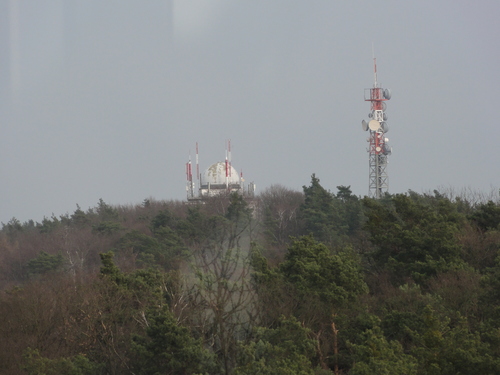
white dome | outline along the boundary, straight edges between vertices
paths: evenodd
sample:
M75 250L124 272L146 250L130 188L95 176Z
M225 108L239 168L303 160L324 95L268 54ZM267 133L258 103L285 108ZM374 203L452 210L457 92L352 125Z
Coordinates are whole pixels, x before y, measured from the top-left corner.
M226 162L219 162L212 165L205 171L201 177L201 185L219 185L226 184ZM240 184L240 179L237 171L231 166L228 171L228 183L232 185L233 184Z

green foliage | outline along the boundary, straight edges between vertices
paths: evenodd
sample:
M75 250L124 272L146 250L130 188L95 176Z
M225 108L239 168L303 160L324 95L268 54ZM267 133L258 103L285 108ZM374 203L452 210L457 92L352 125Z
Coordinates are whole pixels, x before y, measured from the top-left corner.
M193 338L190 334L188 329L178 324L176 320L168 310L164 308L160 309L150 310L147 315L148 325L146 332L147 336L134 336L132 346L135 356L132 362L132 366L134 373L143 375L166 374L184 374L213 373L215 366L215 362L212 354L203 348L201 341Z
M173 228L175 228L178 221L178 220L173 214L170 210L166 209L167 210L163 210L156 215L151 221L151 230L154 232L160 228L168 227Z
M22 224L17 218L13 217L7 224L2 223L2 231L7 234L8 238L14 239L14 238L22 233L24 229Z
M378 315L381 320L380 326L383 330L385 336L390 340L397 340L407 352L414 344L413 337L410 333L412 331L422 331L424 324L422 316L424 309L429 305L439 303L439 299L429 294L423 293L421 287L415 284L405 284L398 287L388 287L386 294L380 295L380 304L377 308L381 311Z
M357 303L359 297L369 291L364 280L358 257L348 249L335 254L331 253L325 245L314 240L312 236L304 236L292 242L283 262L276 267L270 267L265 259L256 248L252 255L253 279L258 296L258 308L263 320L263 324L275 324L280 315L294 316L309 328L322 335L326 327L330 327L332 320L332 313L342 314ZM332 342L332 338L325 337L326 342Z
M162 266L166 270L177 269L181 261L187 259L189 255L186 247L178 232L168 227L160 228L155 232L155 237L160 245L157 250L150 253L155 256L156 263Z
M362 224L364 220L363 209L361 201L357 196L353 195L350 186L337 186L338 191L335 197L336 207L340 214L342 222L342 227L347 229L343 233L353 236L362 228Z
M103 277L107 277L114 281L120 282L123 276L119 268L113 263L114 253L110 251L106 253L101 253L100 256L102 264L100 272Z
M366 284L363 279L359 261L352 252L344 251L332 255L325 245L315 241L312 236L305 236L292 242L284 261L278 268L285 280L295 286L299 293L305 296L316 296L322 301L333 306L344 306L349 301L353 301L360 295L368 291Z
M216 240L218 235L228 222L224 217L217 215L209 215L204 211L200 205L188 207L187 213L187 217L184 219L175 220L175 222L170 224L170 228L175 228L175 230L178 235L186 245L192 248L198 249L199 247L208 246Z
M481 341L479 334L470 332L465 319L460 319L455 325L451 325L448 318L439 318L431 307L424 309L423 316L424 328L419 332L412 331L415 345L411 353L418 360L419 368L419 374L476 374L487 374L500 373L500 361L492 356L489 346Z
M49 233L58 228L61 222L53 215L51 219L44 217L41 224L37 223L37 227L40 231L42 233Z
M100 221L117 221L119 217L118 212L115 208L107 204L102 200L104 199L99 199L98 206L97 204L96 212L99 217Z
M123 229L121 225L119 223L110 221L104 221L99 223L92 226L93 232L100 235L110 235L119 231Z
M334 198L332 194L323 188L320 184L320 180L313 174L311 177L311 185L307 187L303 186L304 195L305 201L301 208L302 215L305 225L305 229L308 234L312 234L317 240L327 243L334 243L338 242L339 233L344 229L339 227L341 220L334 204Z
M117 247L120 250L130 250L134 254L153 253L160 252L161 246L159 242L155 237L144 234L138 231L132 231L127 233L121 238Z
M500 205L490 201L486 203L481 205L469 216L470 220L474 222L483 232L490 230L500 229Z
M390 198L388 204L383 204L373 199L365 198L363 202L367 210L368 221L365 228L371 233L371 241L378 247L373 256L378 265L389 270L400 282L409 277L413 278L416 282L424 282L439 273L464 267L464 263L461 257L461 248L457 240L459 228L458 218L443 205L433 206L418 202L406 195L399 194Z
M86 357L83 355L79 355L69 358L50 359L42 356L39 352L40 351L27 348L23 355L23 363L22 368L30 375L97 375L103 373L103 366L92 362Z
M52 255L46 254L48 253L42 251L36 258L30 260L27 265L29 274L34 275L44 274L48 272L55 271L59 269L63 266L64 262L64 257L60 254Z
M450 318L455 319L459 316L467 317L469 324L477 327L482 316L484 317L485 306L480 301L480 297L482 293L481 286L481 273L472 269L461 269L463 270L452 271L445 273L439 275L428 283L428 290L435 298L434 306L440 307L441 311L445 311Z
M77 208L74 213L70 216L70 220L72 224L78 227L82 227L89 224L90 223L90 219L86 213L82 210L81 209L79 205L77 203Z
M187 249L177 232L169 227L159 227L154 231L154 236L150 236L136 231L129 232L122 237L118 243L116 251L129 251L133 254L137 254L137 259L139 264L146 267L154 267L158 266L167 271L177 269L181 261L187 258Z
M235 192L230 194L230 200L225 217L233 222L237 222L241 225L246 226L251 218L252 212L251 208L249 208L248 203L244 199L242 195Z
M253 202L255 216L242 196L229 194L197 205L146 200L143 205L115 208L100 200L96 208L83 212L78 205L74 215L46 218L41 223L10 221L0 230L0 331L0 373L66 374L175 374L320 374L337 370L345 374L500 374L500 258L495 262L500 246L498 203L479 203L456 198L452 202L441 193L388 195L378 200L356 198L348 186L338 186L336 195L324 189L313 174L311 184L300 193L277 187ZM100 274L96 275L99 252L111 249L118 255L115 263L112 252L102 253ZM74 272L53 272L62 268L66 259ZM39 251L52 248L54 255ZM48 273L45 277L28 278Z
M241 345L242 349L238 361L238 365L235 370L236 375L248 374L271 375L280 374L285 375L292 374L303 375L314 374L312 361L314 361L316 341L310 338L311 331L304 327L294 318L287 319L282 316L276 328L268 328L260 327L256 328L253 340L250 343Z
M496 327L500 328L500 254L496 259L496 266L489 269L487 271L481 280L481 284L482 288L480 298L480 303L482 307L482 311L489 323Z
M360 344L351 344L350 347L353 352L354 363L352 368L348 373L354 375L370 375L374 374L395 375L405 374L406 375L417 374L417 362L415 358L410 355L405 354L399 342L395 341L387 341L387 340L378 326L363 332L359 340Z
M353 195L350 186L337 186L338 192L336 195L324 189L320 184L320 180L313 174L311 178L311 185L308 187L304 186L304 202L301 208L301 214L304 221L306 234L312 234L318 240L330 245L340 245L344 244L348 241L349 237L354 235L361 229L364 218L361 202L357 197Z
M149 298L156 303L164 301L161 292L165 283L165 279L166 275L155 269L139 269L129 273L122 272L114 263L113 258L115 254L111 251L109 252L100 254L102 263L102 266L100 272L101 278L112 282L120 288L119 291L123 295L127 294L134 295L140 294L141 299L147 300Z

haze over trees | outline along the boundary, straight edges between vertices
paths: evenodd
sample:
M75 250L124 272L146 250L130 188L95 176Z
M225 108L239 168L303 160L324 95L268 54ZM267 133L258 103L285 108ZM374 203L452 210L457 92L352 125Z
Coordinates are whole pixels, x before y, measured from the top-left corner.
M483 197L474 193L454 195L449 192L390 194L379 200L354 196L348 186L338 186L336 192L327 191L313 174L310 183L299 192L274 184L250 202L237 195L217 196L201 204L147 199L137 206L111 206L102 201L86 211L77 206L73 214L22 223L13 218L0 229L0 374L330 374L500 374L500 196Z

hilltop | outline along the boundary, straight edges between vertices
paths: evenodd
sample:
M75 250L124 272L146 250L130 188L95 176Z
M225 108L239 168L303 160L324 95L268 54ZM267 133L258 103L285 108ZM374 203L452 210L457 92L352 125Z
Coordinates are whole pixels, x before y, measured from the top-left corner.
M148 199L138 205L112 206L101 200L86 212L79 207L71 214L22 223L15 219L3 224L0 234L0 329L0 373L5 374L153 374L157 373L208 374L415 374L500 373L500 294L500 199L477 194L453 195L445 192L388 194L377 200L353 195L349 186L338 186L336 193L324 189L314 174L309 185L298 192L275 184L249 200L238 194L223 194L194 203Z

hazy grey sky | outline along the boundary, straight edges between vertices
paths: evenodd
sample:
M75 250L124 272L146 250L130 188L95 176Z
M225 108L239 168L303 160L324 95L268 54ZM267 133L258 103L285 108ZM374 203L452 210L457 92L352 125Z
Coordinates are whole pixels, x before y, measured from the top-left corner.
M393 149L388 168L391 192L426 191L443 186L488 191L500 187L498 105L500 97L500 5L499 1L421 0L417 1L249 0L184 0L166 1L95 0L75 1L52 0L0 0L0 221L5 223L13 217L23 221L74 212L78 203L83 210L95 206L100 197L109 204L137 204L149 197L160 199L185 199L185 163L199 141L201 169L224 158L225 140L231 138L233 166L257 186L257 192L276 183L298 190L309 184L311 173L316 173L324 187L335 192L338 185L350 185L356 195L368 194L368 173L367 134L361 130L361 119L366 119L371 106L364 99L364 89L373 85L372 42L377 56L379 83L392 90L392 98L387 104L390 143Z

